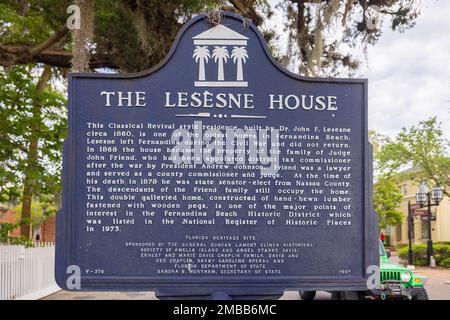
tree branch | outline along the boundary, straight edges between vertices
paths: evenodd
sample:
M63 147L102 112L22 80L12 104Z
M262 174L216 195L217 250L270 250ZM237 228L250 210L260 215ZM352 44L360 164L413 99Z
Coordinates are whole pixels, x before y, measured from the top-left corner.
M261 17L257 14L256 10L253 7L254 1L249 1L249 3L247 3L242 0L229 0L232 5L241 13L249 17L255 25L259 25L262 21Z
M59 50L45 50L34 56L30 55L29 53L32 48L28 46L5 46L0 44L0 66L9 67L16 65L34 63L42 63L50 66L64 68L71 68L72 63L71 61L73 56L71 52ZM89 63L90 68L108 68L117 69L118 67L109 61L107 56L94 55Z
M347 0L346 4L345 5L344 13L342 19L342 26L346 26L344 25L346 24L348 15L354 3L354 0Z

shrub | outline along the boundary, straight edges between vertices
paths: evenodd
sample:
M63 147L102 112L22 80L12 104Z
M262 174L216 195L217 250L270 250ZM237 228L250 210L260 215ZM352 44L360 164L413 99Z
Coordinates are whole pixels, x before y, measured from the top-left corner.
M407 249L408 245L406 244L402 244L400 243L395 246L397 250L398 250L402 249L406 247Z
M443 267L450 268L450 257L448 258L447 258L441 261L440 266Z
M23 246L29 247L33 246L33 245L32 241L22 236L18 237L12 237L8 234L17 228L20 227L20 223L14 224L4 222L0 222L0 244L21 245L25 245Z
M450 245L441 243L433 244L433 256L438 266L449 267L450 259ZM418 245L413 245L412 249L413 251L413 263L417 266L427 266L427 244L420 244ZM404 260L408 260L408 246L398 249L398 255L400 259Z

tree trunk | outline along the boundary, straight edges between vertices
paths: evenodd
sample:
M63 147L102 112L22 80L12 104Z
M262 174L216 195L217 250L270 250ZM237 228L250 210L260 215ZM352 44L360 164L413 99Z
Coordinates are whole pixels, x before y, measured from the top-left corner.
M93 0L76 0L74 3L80 7L80 12L81 16L80 20L80 29L73 29L73 38L74 46L73 50L72 67L72 72L88 72L89 70L90 55L89 46L92 42L94 31L94 5Z
M309 34L307 22L305 18L305 3L301 0L297 0L298 11L297 12L297 33L296 40L300 55L300 61L308 61L310 52L308 45ZM301 64L300 65L299 73L303 75L307 75L308 73L307 69Z
M31 239L31 207L34 188L36 182L32 175L36 169L38 160L38 146L41 122L41 108L39 96L44 90L51 75L51 71L50 67L46 66L43 71L36 87L36 95L33 102L32 112L33 116L33 122L30 128L31 132L28 146L27 157L27 162L25 172L22 200L21 225L21 235L28 239Z

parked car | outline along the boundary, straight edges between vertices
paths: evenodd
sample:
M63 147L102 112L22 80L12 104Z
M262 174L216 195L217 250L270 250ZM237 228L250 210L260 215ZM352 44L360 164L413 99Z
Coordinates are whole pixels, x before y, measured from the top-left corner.
M428 300L428 296L425 288L426 278L425 276L415 275L405 267L391 263L390 259L390 252L384 248L384 244L380 241L379 247L380 257L380 287L377 289L373 289L365 291L335 291L331 292L332 299L337 300L381 299L391 299ZM305 300L313 300L317 292L314 291L300 291L300 296Z

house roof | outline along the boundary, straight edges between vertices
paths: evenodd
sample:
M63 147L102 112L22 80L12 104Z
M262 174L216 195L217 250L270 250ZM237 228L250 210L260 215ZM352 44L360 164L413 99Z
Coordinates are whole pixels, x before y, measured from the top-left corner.
M227 40L225 39L236 40L248 40L248 38L233 30L221 24L218 24L218 25L203 32L193 37L194 41L196 39L205 39L209 40L214 39Z

